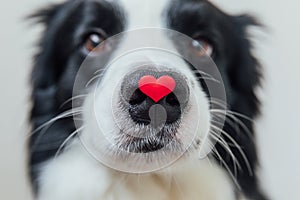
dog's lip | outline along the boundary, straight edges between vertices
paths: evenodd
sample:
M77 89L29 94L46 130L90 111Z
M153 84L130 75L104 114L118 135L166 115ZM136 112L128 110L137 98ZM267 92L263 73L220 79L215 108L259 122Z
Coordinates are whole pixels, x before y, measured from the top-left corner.
M173 142L175 142L179 139L176 136L176 131L175 131L171 133L160 132L153 136L154 135L147 137L137 137L133 135L127 133L123 133L124 135L122 141L119 142L122 143L118 146L123 150L127 151L131 153L149 153L161 150L165 147L169 145Z
M150 142L151 141L145 142L140 142L144 140L142 139L138 139L141 141L131 141L131 144L125 145L129 148L126 148L126 151L129 151L131 153L149 153L161 150L162 149L167 145L163 143L165 142L157 141L158 140L154 141ZM134 149L135 144L133 143L139 143L138 147L135 147Z

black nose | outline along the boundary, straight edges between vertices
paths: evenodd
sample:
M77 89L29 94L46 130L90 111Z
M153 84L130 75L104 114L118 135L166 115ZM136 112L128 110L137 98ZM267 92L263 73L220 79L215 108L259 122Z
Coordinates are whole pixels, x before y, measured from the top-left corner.
M133 121L139 124L147 125L156 121L164 121L165 124L171 124L178 121L181 117L182 113L186 107L189 99L189 88L187 84L187 81L185 76L177 72L171 71L161 71L154 69L144 69L135 71L125 76L121 88L121 101L124 109L128 109L129 114ZM139 87L139 81L146 76L152 76L158 79L161 77L166 76L171 77L175 82L175 88L170 93L155 101L149 94L144 93ZM155 90L152 92L156 92Z

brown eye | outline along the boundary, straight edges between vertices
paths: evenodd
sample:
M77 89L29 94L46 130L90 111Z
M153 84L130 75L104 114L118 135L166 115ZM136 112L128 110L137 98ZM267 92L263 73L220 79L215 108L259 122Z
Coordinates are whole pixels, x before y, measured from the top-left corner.
M89 52L94 51L98 52L104 50L105 46L104 38L101 34L95 33L91 33L93 34L90 34L87 38L85 42L85 46L84 44L85 49Z
M211 56L213 53L213 48L212 46L207 40L203 39L199 38L201 39L195 39L192 41L192 45L191 45L193 49L194 52L199 56Z

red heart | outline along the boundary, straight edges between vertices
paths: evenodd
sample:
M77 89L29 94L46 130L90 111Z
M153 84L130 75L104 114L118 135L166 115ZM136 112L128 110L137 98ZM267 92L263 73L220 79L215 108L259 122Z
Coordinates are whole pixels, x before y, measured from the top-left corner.
M172 77L168 76L163 76L158 79L150 75L146 75L141 78L138 83L139 88L142 92L153 100L153 101L157 102L169 94L173 91L176 85L176 83L174 79Z

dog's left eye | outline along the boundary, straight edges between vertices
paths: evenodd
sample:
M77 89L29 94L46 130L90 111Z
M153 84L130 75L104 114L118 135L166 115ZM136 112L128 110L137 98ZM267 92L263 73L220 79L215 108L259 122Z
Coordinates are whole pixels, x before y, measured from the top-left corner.
M206 40L202 38L198 38L193 40L191 45L193 49L194 52L199 56L212 56L213 52L213 48L211 44Z
M104 50L105 46L105 41L104 43L105 38L104 36L98 33L93 33L89 35L86 40L84 46L85 50L89 52L94 51L98 52Z

